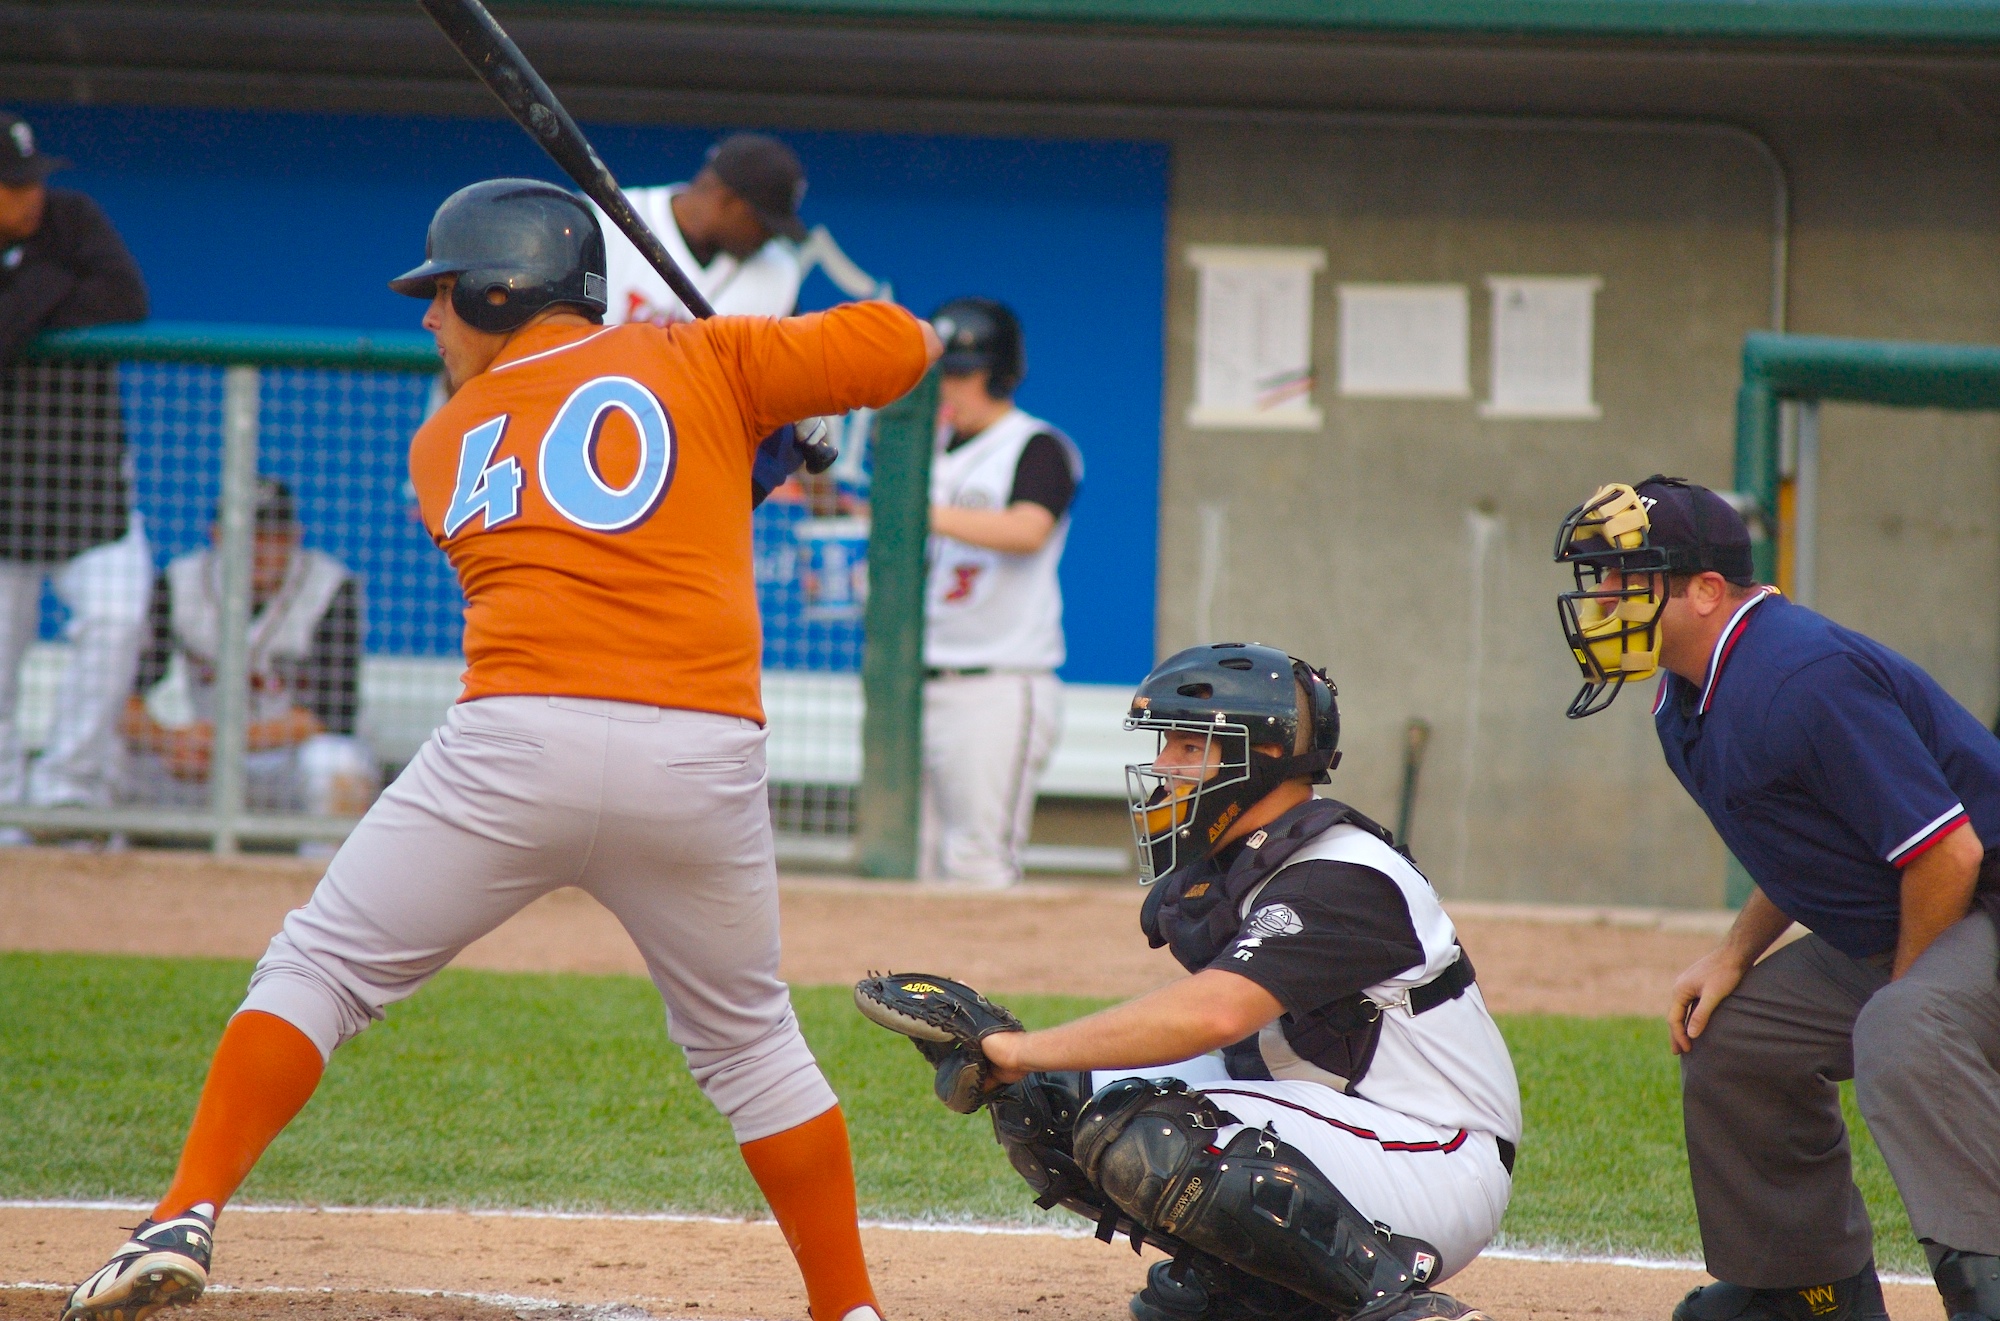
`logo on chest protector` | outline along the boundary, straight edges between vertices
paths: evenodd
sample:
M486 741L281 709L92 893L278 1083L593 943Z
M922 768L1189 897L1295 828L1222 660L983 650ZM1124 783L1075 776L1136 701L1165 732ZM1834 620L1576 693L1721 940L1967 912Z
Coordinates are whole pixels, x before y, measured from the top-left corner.
M1181 1219L1203 1191L1204 1185L1199 1177L1191 1178L1186 1188L1169 1210L1164 1222L1170 1226L1178 1224Z
M1419 1251L1414 1254L1411 1270L1412 1279L1418 1283L1428 1283L1436 1269L1438 1259L1431 1253Z
M1281 903L1266 906L1257 910L1252 916L1249 924L1250 930L1260 936L1271 937L1295 935L1303 930L1303 922L1294 910L1287 905Z

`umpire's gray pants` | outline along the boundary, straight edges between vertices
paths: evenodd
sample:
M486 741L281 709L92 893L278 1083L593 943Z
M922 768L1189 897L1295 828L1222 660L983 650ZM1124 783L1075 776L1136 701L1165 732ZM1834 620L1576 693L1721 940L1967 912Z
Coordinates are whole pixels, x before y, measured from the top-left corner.
M1860 1108L1897 1184L1918 1238L1967 1251L2000 1256L2000 986L1994 925L1977 909L1945 932L1899 981L1890 982L1887 957L1857 962L1812 935L1783 948L1750 970L1682 1060L1684 1115L1691 1174L1707 1268L1717 1279L1750 1288L1794 1288L1836 1280L1858 1272L1873 1254L1871 1222L1851 1175L1849 1141L1839 1106L1838 1082L1854 1078Z

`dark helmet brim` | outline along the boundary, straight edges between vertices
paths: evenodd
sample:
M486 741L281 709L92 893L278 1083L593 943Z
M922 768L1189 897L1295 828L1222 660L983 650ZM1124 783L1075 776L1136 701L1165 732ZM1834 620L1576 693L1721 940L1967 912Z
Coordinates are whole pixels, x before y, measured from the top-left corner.
M441 276L462 274L465 269L464 264L445 261L429 260L389 281L387 286L398 294L427 300L435 296L437 279Z

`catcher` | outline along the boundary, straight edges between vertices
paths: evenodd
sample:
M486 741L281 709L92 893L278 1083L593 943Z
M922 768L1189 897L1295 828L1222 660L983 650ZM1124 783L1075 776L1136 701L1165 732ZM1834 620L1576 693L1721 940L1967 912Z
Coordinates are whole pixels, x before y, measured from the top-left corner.
M1168 946L1191 975L1140 998L1050 1030L1027 1032L1013 1016L953 981L917 974L871 978L856 986L857 1004L870 1019L912 1037L936 1070L939 1099L962 1113L989 1106L997 1139L1045 1207L1059 1204L1096 1220L1104 1240L1119 1232L1168 1252L1130 1304L1135 1321L1386 1321L1482 1316L1432 1287L1468 1265L1496 1233L1509 1198L1521 1109L1512 1062L1434 890L1384 829L1347 805L1313 795L1338 760L1337 693L1321 672L1272 648L1232 643L1187 649L1158 666L1136 693L1125 725L1160 735L1156 761L1127 769L1142 881L1151 884L1140 922L1152 946Z

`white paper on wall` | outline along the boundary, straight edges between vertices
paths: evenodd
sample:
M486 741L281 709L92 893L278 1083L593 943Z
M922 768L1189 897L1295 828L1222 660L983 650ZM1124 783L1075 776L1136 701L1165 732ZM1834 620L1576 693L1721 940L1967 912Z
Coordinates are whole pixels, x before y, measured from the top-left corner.
M1321 248L1190 245L1186 260L1198 271L1194 398L1187 417L1189 426L1201 428L1319 430L1323 417L1311 398L1313 384L1311 350L1313 275L1324 268L1327 254Z
M1481 416L1501 418L1596 418L1602 415L1593 397L1594 298L1602 283L1598 277L1495 277L1486 278L1492 306L1490 399L1480 407Z
M1470 396L1468 291L1464 285L1412 283L1380 284L1351 283L1338 286L1340 391L1344 395L1361 397L1462 398Z

